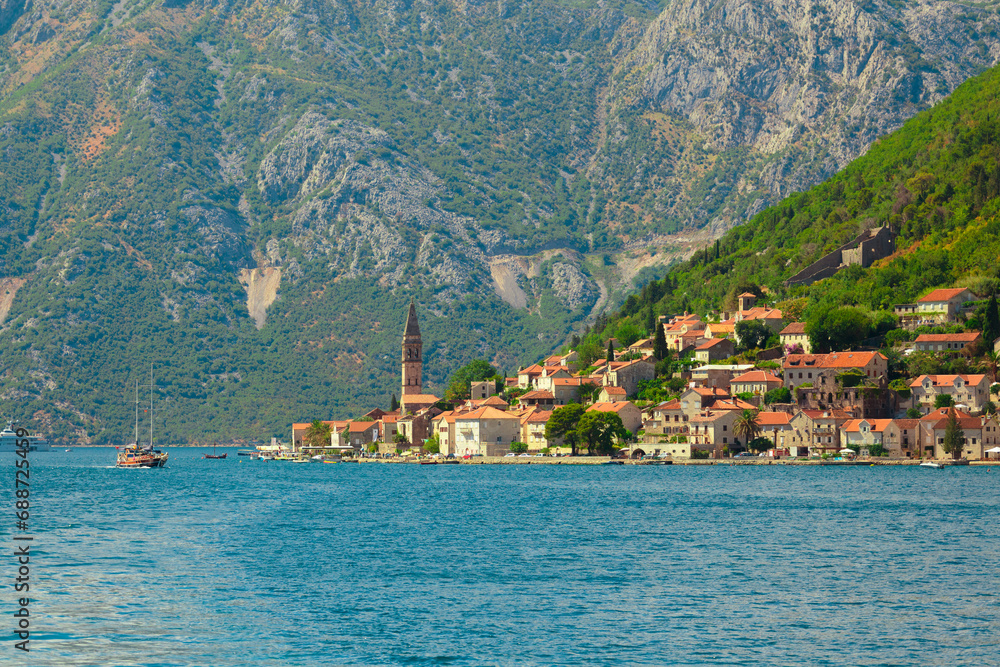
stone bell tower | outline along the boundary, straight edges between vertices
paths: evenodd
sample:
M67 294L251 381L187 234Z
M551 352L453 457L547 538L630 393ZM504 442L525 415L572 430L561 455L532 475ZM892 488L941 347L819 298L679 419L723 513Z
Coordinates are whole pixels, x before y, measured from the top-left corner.
M411 300L402 342L402 395L422 394L422 340L416 313L414 300Z

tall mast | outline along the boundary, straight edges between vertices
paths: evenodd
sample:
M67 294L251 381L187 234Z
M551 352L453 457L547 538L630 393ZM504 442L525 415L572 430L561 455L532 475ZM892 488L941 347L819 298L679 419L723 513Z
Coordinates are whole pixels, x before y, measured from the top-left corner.
M138 445L138 381L136 378L135 385L135 433L134 442L137 447Z

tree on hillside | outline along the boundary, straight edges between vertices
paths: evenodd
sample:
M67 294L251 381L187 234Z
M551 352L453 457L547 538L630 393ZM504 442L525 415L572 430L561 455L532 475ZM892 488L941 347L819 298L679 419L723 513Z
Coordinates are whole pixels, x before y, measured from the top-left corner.
M615 360L614 349L613 341L609 339L607 349L606 360L609 364Z
M570 404L554 410L546 423L545 430L545 438L550 444L560 439L570 445L572 455L576 455L579 438L577 431L578 424L585 410L583 406L578 404Z
M998 373L998 367L1000 367L1000 352L989 350L984 355L982 360L979 365L986 371L986 373L992 382L996 382Z
M748 320L736 323L734 328L736 337L738 341L740 350L744 351L752 349L763 349L773 332L764 323L758 320Z
M456 371L451 377L445 393L445 399L449 401L459 401L469 399L471 390L471 383L487 380L495 380L499 378L497 370L485 360L474 360Z
M850 307L840 307L821 310L806 320L806 332L809 337L812 353L816 354L847 350L855 347L870 336L871 322L865 314L856 308Z
M586 442L589 454L610 455L613 451L614 440L626 440L630 435L629 431L625 428L619 414L612 412L595 411L586 412L580 419L577 430L581 441Z
M399 409L400 405L397 397L394 392L391 397L389 412L394 412Z
M777 388L767 391L764 397L764 403L768 405L775 403L790 403L792 399L790 390L785 387L777 387Z
M331 443L331 426L319 420L314 420L310 425L305 435L304 439L309 446L314 447L328 447Z
M664 327L657 325L654 340L654 351L653 356L658 360L666 359L669 353L665 337Z
M653 337L655 334L657 320L652 307L650 304L646 311L646 319L645 323L646 327L646 337Z
M991 295L986 307L983 319L983 342L990 350L997 338L1000 338L1000 313L998 313L998 306L995 292Z
M961 453L964 446L965 435L959 424L955 408L949 411L948 420L945 431L943 446L945 453L951 454L953 458L958 458Z

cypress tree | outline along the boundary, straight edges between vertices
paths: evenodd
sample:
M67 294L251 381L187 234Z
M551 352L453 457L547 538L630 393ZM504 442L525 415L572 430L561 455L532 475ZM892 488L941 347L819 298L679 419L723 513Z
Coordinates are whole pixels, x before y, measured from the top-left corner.
M399 403L396 395L393 392L391 399L390 408L389 412L393 412L399 409Z
M657 326L657 329L654 344L654 357L658 360L662 360L666 358L668 353L667 344L665 338L664 326Z
M965 435L958 422L955 408L950 408L949 415L944 437L943 450L956 459L960 457L964 443Z
M609 339L608 343L606 359L607 362L612 362L615 360L614 351L613 341Z
M652 336L656 327L656 318L654 314L652 306L651 305L647 307L646 320L646 328L647 336Z
M998 313L998 306L995 292L990 298L986 307L983 325L983 342L987 349L992 349L993 343L1000 335L1000 313Z

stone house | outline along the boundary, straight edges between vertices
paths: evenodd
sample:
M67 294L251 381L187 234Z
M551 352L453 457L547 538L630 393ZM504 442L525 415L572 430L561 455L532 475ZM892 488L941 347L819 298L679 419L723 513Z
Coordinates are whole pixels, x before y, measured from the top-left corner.
M520 396L518 400L521 407L527 407L538 406L551 411L556 404L554 395L551 391L536 390L532 390Z
M453 411L448 411L436 416L432 421L432 432L439 437L439 453L443 456L456 455L455 442L456 435L455 430L455 417L456 413Z
M963 306L968 302L977 300L979 298L966 288L952 288L950 289L937 289L917 300L916 304L899 304L894 306L894 312L900 319L902 326L911 329L921 325L956 322L958 314L963 310Z
M716 401L731 398L728 390L717 388L692 387L681 393L679 400L683 413L690 417L713 405Z
M502 455L508 451L511 443L519 440L521 436L521 424L519 416L490 407L483 407L466 413L454 414L455 441L455 454L460 455L468 454L490 456Z
M730 393L734 395L746 393L762 396L771 390L781 387L783 383L781 379L768 372L758 370L748 372L732 379L730 386Z
M602 403L622 401L627 400L627 393L624 388L613 386L603 386L600 390L597 396L597 401Z
M843 425L851 420L851 416L843 410L818 410L808 409L796 412L789 422L790 429L776 433L776 446L790 451L807 449L810 454L821 455L825 453L830 454L839 452L841 439L840 431Z
M603 385L619 387L625 389L627 395L632 395L636 392L639 380L651 380L655 378L655 363L650 359L640 359L626 362L612 362L604 377Z
M573 375L567 367L559 365L551 366L542 366L538 364L534 364L518 371L518 387L525 388L546 389L543 380L557 378L569 378Z
M730 320L726 320L728 321L716 323L710 323L706 325L705 334L707 337L714 338L727 338L735 341L735 323Z
M882 445L884 431L891 424L892 419L853 419L844 424L841 429L841 443L842 447L850 448L859 453L870 445L877 444Z
M986 402L990 400L989 393L990 384L986 375L979 374L975 375L922 375L913 380L910 384L914 406L929 414L934 408L935 400L938 395L946 394L952 397L953 405L964 406L966 410L977 412L983 410Z
M778 444L778 433L788 432L792 430L791 422L793 415L785 412L759 412L757 418L757 422L761 430L760 436L770 439L773 443Z
M911 458L915 455L919 455L921 450L920 443L920 419L895 419L883 430L882 444L888 451L891 458Z
M651 356L654 352L654 338L646 338L637 341L628 347L627 350L628 354L632 354L642 356Z
M779 336L781 344L786 349L791 348L797 345L801 347L803 354L811 354L811 345L808 336L805 331L805 323L801 322L794 322L786 326L779 332Z
M650 410L649 418L645 420L643 426L644 432L643 443L654 443L669 439L674 436L688 434L688 423L689 417L681 408L681 402L676 399L671 401L661 403L654 408Z
M486 380L484 381L472 382L470 389L470 397L473 399L485 399L496 395L496 383L492 380Z
M914 342L915 349L924 352L959 352L968 348L974 349L982 339L981 332L969 332L965 333L939 334L920 334Z
M956 458L965 458L971 460L984 458L984 426L995 426L995 419L974 417L965 412L952 408L942 408L924 416L920 421L921 433L921 444L924 455L931 456L935 458L955 458L944 451L944 439L951 411L955 413L957 423L963 432L963 442L962 453Z
M529 452L537 453L548 447L557 447L562 444L561 440L551 443L545 438L545 427L553 412L535 408L524 412L521 416L521 441L527 445Z
M797 354L787 355L783 363L784 385L791 390L802 384L817 386L815 381L821 371L832 371L835 375L857 368L866 379L875 382L887 375L888 359L879 352L861 352L849 351L827 354ZM816 388L828 390L833 386Z
M733 425L742 413L736 410L717 410L708 409L700 412L690 418L688 440L692 447L714 451L716 458L722 458L722 450L736 444L737 440L733 432ZM745 442L739 444L746 446Z
M581 399L581 389L586 385L592 386L596 384L592 379L586 378L574 378L555 377L553 378L543 378L538 380L538 389L551 392L554 397L556 406L560 406L565 405L571 402L579 402Z
M634 435L642 426L642 419L640 409L629 401L622 401L618 402L596 403L587 408L587 412L597 411L598 412L612 412L618 414L626 430Z
M728 391L732 379L753 369L753 364L710 364L694 368L691 372L691 380L696 386L712 388L720 388Z
M696 346L694 354L696 360L705 364L715 361L727 359L735 354L735 345L731 340L724 338L711 338L697 346Z

